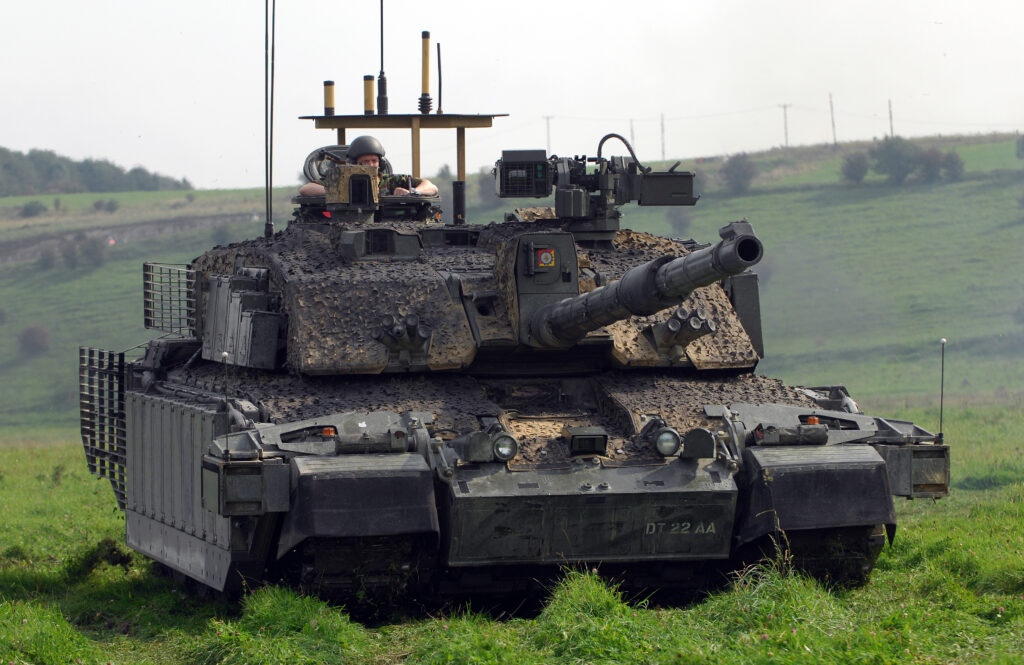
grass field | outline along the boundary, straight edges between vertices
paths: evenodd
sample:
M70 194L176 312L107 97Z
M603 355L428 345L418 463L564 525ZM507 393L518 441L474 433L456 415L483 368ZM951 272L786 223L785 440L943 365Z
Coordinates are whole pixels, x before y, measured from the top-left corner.
M265 215L265 196L263 190L255 189L235 190L160 191L154 192L83 193L37 196L0 197L0 242L25 241L57 234L78 232L97 227L114 227L159 220L171 223L177 219L230 214L251 214L263 219ZM274 220L283 220L291 216L292 205L289 199L297 193L295 186L275 188L273 200ZM31 201L40 201L49 209L37 217L21 218L18 213L22 206ZM115 201L118 208L113 212L97 211L94 206L96 201ZM59 200L59 209L53 204Z
M466 608L452 608L427 616L400 616L373 628L353 621L347 611L278 587L256 590L240 605L199 601L152 571L149 563L123 549L124 525L107 481L88 476L80 447L67 443L73 431L21 431L1 442L0 499L4 507L4 529L0 541L0 658L3 663L658 663L1019 663L1024 656L1024 447L1018 435L1024 404L1018 401L946 410L946 437L953 447L953 494L940 501L897 502L900 525L894 546L884 549L870 582L860 589L831 591L778 565L752 570L698 602L682 606L660 606L618 595L613 583L590 572L574 572L553 590L536 617L500 618ZM914 410L892 414L919 420L935 418L933 411ZM45 446L36 436L59 442Z

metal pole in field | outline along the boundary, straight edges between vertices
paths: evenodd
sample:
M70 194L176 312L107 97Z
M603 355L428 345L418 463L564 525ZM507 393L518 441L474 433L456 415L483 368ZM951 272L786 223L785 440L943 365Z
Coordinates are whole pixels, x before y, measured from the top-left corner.
M829 103L831 122L832 131L833 139L833 146L838 147L835 122L833 100L832 93L829 93Z
M553 116L543 116L546 122L547 153L547 154L551 155L550 130L550 121Z
M944 354L945 346L947 342L946 338L940 338L941 352L940 389L940 413L939 432L938 432L940 441L942 440L943 424L944 387Z
M661 141L661 158L663 162L666 159L665 154L665 134L664 117L664 113L662 113L660 119Z
M784 119L784 127L785 147L789 148L788 131L788 108L792 104L779 104L783 111Z
M890 98L888 101L889 120L890 128L890 138L894 137L894 125L893 120L892 103Z

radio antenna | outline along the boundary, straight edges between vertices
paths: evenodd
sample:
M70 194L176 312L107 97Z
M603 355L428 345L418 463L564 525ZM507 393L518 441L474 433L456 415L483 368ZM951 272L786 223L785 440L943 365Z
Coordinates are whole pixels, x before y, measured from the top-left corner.
M264 235L269 238L274 235L274 226L272 216L273 123L274 62L274 41L276 6L276 0L265 0L265 179L266 217Z
M380 46L381 58L380 70L378 78L377 115L388 115L387 81L384 71L384 0L380 0Z

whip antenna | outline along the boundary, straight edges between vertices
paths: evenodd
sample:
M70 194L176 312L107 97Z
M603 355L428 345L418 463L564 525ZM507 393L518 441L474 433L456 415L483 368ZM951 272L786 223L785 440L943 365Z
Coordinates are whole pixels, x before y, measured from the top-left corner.
M381 61L378 79L377 112L378 115L388 115L387 80L384 71L384 0L380 0L380 57Z
M443 114L442 107L442 81L441 58L441 45L439 42L436 44L437 54L438 80L438 105L437 114Z
M265 0L265 7L265 176L266 219L264 233L265 237L271 237L274 233L274 228L272 216L273 124L274 64L276 0Z

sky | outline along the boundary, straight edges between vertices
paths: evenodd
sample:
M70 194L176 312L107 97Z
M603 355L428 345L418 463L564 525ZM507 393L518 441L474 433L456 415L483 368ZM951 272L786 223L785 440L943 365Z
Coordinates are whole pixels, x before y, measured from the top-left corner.
M491 167L503 149L543 148L560 155L595 154L599 139L611 131L630 138L641 161L709 156L767 149L785 144L804 145L832 142L831 95L838 141L867 140L890 133L889 103L897 136L1013 132L1024 128L1024 93L1020 36L1024 7L1019 1L865 0L844 3L803 0L546 1L476 2L385 0L384 59L391 113L414 113L420 92L420 32L431 31L431 94L437 109L436 43L442 44L443 110L449 113L509 114L490 129L468 129L468 171ZM44 3L8 0L1 5L0 146L14 150L47 149L75 159L96 158L190 180L198 189L258 187L264 184L264 2L233 0L178 0L166 4L123 0L50 0ZM380 10L378 1L279 0L276 6L274 184L298 183L306 154L334 141L334 134L297 117L322 113L324 80L335 80L337 114L362 113L362 76L380 71ZM455 163L455 130L423 132L423 176ZM377 131L397 172L412 168L407 131Z

